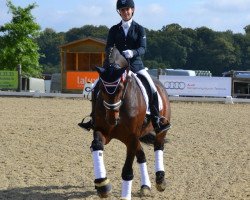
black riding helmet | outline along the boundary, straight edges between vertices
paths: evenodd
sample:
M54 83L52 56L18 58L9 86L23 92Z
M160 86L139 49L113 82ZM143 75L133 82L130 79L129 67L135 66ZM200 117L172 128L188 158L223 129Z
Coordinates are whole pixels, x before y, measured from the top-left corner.
M134 8L135 4L134 6L134 1L132 0L117 0L117 2L116 7L118 11L119 9L127 7Z

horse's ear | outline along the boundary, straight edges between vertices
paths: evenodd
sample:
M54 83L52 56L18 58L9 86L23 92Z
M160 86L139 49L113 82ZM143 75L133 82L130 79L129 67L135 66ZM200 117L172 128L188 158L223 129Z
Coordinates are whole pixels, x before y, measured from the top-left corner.
M105 71L105 68L101 67L96 67L98 66L95 67L98 73L101 74Z

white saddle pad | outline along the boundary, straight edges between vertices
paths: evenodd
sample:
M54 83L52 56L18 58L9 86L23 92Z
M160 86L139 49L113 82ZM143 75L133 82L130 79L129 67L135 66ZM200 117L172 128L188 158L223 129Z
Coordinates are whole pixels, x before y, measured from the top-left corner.
M149 103L149 98L147 94L146 90L140 79L138 78L136 74L130 71L129 74L130 76L134 76L142 92L147 108L146 110L146 114L150 114ZM158 99L158 103L160 112L163 108L163 106L162 99L158 92L157 91Z

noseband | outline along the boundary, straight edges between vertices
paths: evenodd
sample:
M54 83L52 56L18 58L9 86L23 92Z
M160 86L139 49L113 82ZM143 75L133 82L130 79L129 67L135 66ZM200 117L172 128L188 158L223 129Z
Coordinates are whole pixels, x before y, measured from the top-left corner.
M119 109L122 104L122 100L120 100L116 103L112 104L107 103L104 99L103 103L104 107L109 110L115 111L119 110Z

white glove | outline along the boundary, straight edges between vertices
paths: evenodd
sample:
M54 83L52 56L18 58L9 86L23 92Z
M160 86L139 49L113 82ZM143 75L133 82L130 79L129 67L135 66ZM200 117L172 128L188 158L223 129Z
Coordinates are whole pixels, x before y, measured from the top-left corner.
M127 58L132 58L133 56L133 51L131 50L125 50L124 52L123 50L123 55Z

